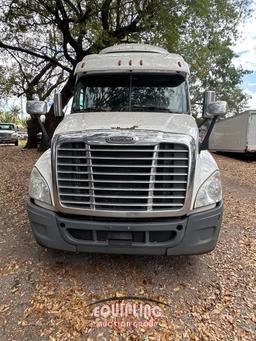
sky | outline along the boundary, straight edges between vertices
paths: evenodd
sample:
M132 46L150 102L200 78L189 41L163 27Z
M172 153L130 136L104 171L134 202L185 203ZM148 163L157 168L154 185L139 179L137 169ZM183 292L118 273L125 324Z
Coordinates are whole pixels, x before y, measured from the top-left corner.
M246 20L244 24L240 26L241 34L241 38L235 43L234 50L238 57L234 59L233 63L237 66L241 65L245 69L252 71L252 73L244 77L243 82L241 86L251 97L248 104L248 108L256 109L256 0L252 0L251 11L252 9L251 17Z

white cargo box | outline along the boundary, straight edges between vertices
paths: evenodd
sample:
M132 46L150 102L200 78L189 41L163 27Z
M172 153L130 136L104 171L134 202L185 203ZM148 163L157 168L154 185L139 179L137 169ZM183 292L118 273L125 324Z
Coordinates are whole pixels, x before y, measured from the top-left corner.
M235 152L241 153L248 152L256 152L256 110L248 110L243 113L217 122L212 132L209 142L209 149L212 151Z

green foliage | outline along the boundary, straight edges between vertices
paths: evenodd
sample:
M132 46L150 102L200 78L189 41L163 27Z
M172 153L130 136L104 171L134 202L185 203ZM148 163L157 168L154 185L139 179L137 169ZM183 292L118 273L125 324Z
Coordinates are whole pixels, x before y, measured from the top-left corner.
M242 82L243 76L249 72L240 67L236 67L231 63L236 54L232 50L232 45L238 37L237 25L243 18L249 14L248 6L249 2L210 0L191 1L191 6L187 8L182 15L183 20L178 29L179 41L175 47L167 36L165 40L165 46L173 52L177 51L184 56L191 68L190 83L190 88L192 100L192 110L196 115L198 107L196 104L202 103L204 90L215 90L221 99L226 100L229 104L230 111L238 112L242 111L247 103L248 97L239 87Z
M19 139L19 147L24 148L25 148L27 143L26 139L22 140L23 139Z
M205 89L217 90L221 98L228 100L230 107L233 111L241 111L246 103L247 97L239 87L243 77L248 71L236 67L231 63L234 56L232 45L238 36L238 24L249 14L248 7L251 0L196 0L192 1L182 0L146 0L142 1L112 0L102 0L98 1L90 0L44 0L0 0L2 7L0 14L0 50L3 56L11 58L13 65L0 69L0 81L3 73L5 81L0 89L0 94L13 93L18 95L25 93L29 99L36 93L43 99L48 98L56 88L62 87L64 81L68 81L64 87L62 92L65 103L72 96L72 74L76 64L86 55L97 52L107 46L122 42L143 42L156 44L166 47L169 51L181 53L191 66L191 74L190 79L191 85L192 105L202 102L202 94ZM197 107L193 106L195 112Z
M10 123L16 123L15 115L14 117L13 114L9 112L1 112L0 115L0 122L2 123L6 122L7 124L7 122Z
M16 105L13 105L10 110L10 114L16 118L14 119L18 119L19 116L21 112L20 108Z
M17 120L15 121L18 126L20 127L27 128L27 125L28 119L22 118L24 119L17 118L19 119L15 119Z
M6 122L10 123L14 123L18 125L20 127L26 128L27 126L27 119L21 118L19 117L20 113L20 108L16 106L14 106L8 111L0 111L0 122L2 123Z

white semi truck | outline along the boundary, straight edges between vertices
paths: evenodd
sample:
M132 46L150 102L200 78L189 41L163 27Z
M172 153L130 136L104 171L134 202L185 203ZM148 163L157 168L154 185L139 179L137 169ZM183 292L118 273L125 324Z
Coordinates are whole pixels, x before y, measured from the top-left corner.
M209 142L209 149L213 151L229 152L236 153L245 153L253 155L256 155L256 110L249 110L237 115L228 118L217 121L212 132Z
M86 56L77 66L75 71L76 83L71 114L64 117L55 132L51 142L51 147L40 157L32 171L29 188L28 213L35 238L40 245L51 248L79 252L91 252L174 255L207 253L215 248L221 224L223 208L220 174L216 162L206 149L210 131L203 142L199 142L198 127L190 111L189 86L189 67L180 55L168 53L165 49L148 45L132 44L125 44L104 49L98 54ZM226 102L212 102L213 92L206 92L204 102L204 115L213 119L210 130L218 116L226 114L227 107ZM26 110L32 115L46 114L47 105L43 102L29 101ZM55 116L62 116L61 94L55 94Z

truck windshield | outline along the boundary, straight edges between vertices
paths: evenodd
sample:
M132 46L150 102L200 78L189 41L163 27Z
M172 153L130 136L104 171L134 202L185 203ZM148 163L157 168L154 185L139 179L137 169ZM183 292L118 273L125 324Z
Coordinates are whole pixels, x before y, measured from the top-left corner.
M82 76L77 82L72 109L72 112L110 111L128 111L163 112L184 113L188 113L188 101L187 88L185 80L181 75L151 74L139 73L141 74L122 74L92 75Z
M15 130L13 125L11 124L0 124L0 131L3 130Z

